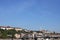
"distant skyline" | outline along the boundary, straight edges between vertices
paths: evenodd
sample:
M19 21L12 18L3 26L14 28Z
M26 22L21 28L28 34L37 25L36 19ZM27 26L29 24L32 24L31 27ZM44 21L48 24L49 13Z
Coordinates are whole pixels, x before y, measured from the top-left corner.
M52 31L60 32L60 0L0 0L0 26L11 26L18 27L31 30L40 30L44 29Z

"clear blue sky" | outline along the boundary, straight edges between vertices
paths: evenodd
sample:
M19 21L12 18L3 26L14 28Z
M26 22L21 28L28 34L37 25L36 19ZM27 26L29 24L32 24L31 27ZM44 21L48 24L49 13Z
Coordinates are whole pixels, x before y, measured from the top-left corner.
M12 26L19 27L32 30L39 30L43 29L55 31L60 32L60 0L0 0L0 25L3 26Z

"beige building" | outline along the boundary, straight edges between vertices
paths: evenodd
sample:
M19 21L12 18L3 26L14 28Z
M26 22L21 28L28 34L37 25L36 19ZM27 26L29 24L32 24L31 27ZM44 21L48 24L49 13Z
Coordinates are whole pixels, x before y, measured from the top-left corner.
M11 28L7 27L6 26L6 30L10 30L15 28L9 27Z
M24 29L20 28L15 28L16 31L22 31Z
M20 38L22 36L19 34L15 34L15 38Z

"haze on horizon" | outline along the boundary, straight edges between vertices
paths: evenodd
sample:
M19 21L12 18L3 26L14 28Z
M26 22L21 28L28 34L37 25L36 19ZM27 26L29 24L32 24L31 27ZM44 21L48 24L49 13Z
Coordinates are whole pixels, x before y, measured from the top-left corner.
M31 30L39 30L44 29L53 31L60 32L60 0L0 0L0 25L3 26L12 26L19 27Z

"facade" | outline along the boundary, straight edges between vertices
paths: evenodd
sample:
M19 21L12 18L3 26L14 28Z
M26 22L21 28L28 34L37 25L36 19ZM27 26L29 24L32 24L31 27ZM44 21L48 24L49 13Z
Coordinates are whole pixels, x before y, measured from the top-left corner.
M15 38L20 38L21 35L19 34L15 34Z
M19 28L15 28L16 31L22 31L24 29Z
M24 29L20 28L16 28L8 26L0 26L0 29L6 30L4 29L8 30L15 29L16 31L20 31Z
M1 29L5 30L7 28L4 26L0 26L0 30Z
M6 30L4 29L8 30L15 29L13 27L7 26L0 26L0 29Z
M10 27L6 27L6 30L10 30L15 28L10 28L12 27L8 28Z

